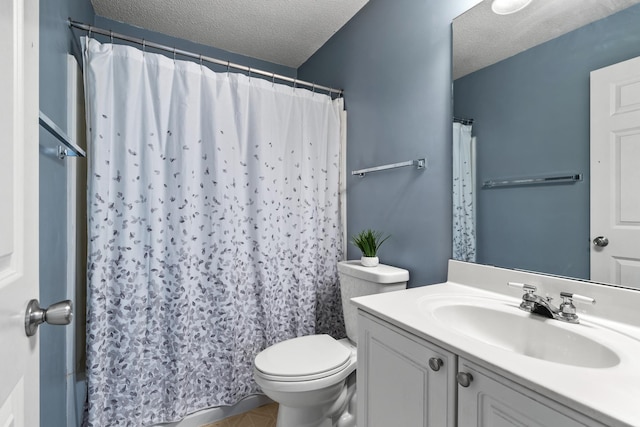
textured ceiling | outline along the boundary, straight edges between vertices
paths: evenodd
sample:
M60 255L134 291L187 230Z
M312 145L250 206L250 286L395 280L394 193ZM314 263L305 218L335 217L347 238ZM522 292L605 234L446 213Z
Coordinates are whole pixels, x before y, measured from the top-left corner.
M97 15L154 31L255 58L295 68L299 67L366 4L369 0L91 0Z
M495 63L566 33L631 6L640 2L640 0L534 0L523 10L515 14L500 16L491 12L491 0L485 0L453 21L454 68L453 73L455 79Z

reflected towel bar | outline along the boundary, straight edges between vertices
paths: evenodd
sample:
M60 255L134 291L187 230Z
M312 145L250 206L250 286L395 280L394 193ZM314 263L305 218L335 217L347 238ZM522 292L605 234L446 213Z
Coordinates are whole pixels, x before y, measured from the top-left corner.
M86 157L85 151L80 147L71 141L71 139L47 116L41 111L39 113L39 124L50 133L59 141L69 149L60 149L58 155L61 159L67 156Z
M582 174L571 174L567 175L559 175L535 178L510 179L506 180L489 180L483 182L482 188L490 188L514 186L533 185L549 184L572 183L582 181L583 177Z
M426 158L421 158L421 159L385 165L374 167L358 170L352 171L352 175L358 175L361 177L365 176L366 173L392 169L409 166L416 166L417 169L424 169L426 166Z

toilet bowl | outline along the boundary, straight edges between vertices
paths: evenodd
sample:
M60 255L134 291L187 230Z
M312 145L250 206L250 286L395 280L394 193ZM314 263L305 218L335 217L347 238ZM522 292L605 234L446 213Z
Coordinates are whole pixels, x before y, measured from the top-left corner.
M254 379L268 397L279 403L277 427L356 427L356 382L355 378L357 361L356 343L357 339L357 312L350 302L350 298L376 293L405 289L409 274L406 270L381 264L376 267L363 267L359 261L342 261L338 266L345 321L348 338L337 340L328 335L312 335L294 338L272 345L258 354L254 361Z
M254 378L265 394L279 404L278 420L277 427L287 427L291 426L308 427L332 426L349 427L355 426L355 414L347 413L350 398L355 394L355 377L350 391L345 385L346 381L356 370L356 347L346 339L336 340L328 335L310 335L287 340L270 347L256 356L254 363ZM331 420L338 415L344 419L340 424ZM352 423L347 422L348 414L354 419Z

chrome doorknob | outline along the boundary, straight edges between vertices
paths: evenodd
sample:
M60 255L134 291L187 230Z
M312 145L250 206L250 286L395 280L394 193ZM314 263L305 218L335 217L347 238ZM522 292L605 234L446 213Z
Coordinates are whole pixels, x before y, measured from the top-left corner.
M38 326L42 323L46 323L54 325L66 325L70 324L73 317L73 306L72 301L67 300L56 303L45 309L41 308L37 299L32 299L28 304L25 315L25 331L27 336L32 336L37 332Z
M595 246L602 247L606 247L609 243L609 239L603 236L599 236L593 239L593 243Z

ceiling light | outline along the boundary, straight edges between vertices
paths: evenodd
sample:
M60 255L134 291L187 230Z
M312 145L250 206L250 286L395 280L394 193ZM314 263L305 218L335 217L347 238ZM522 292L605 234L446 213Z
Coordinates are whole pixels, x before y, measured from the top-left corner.
M525 8L532 0L493 0L491 8L493 12L499 15L506 15L510 14L515 13Z

